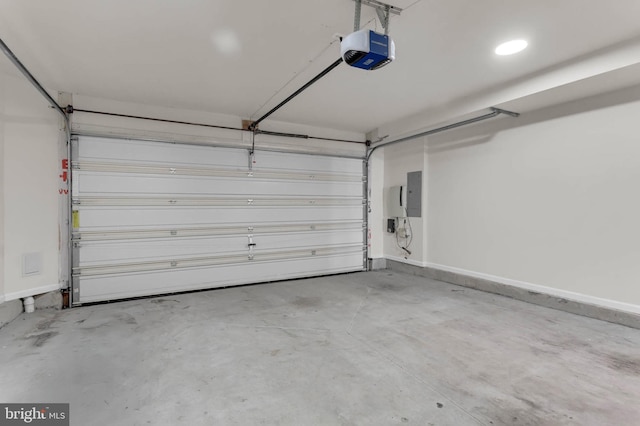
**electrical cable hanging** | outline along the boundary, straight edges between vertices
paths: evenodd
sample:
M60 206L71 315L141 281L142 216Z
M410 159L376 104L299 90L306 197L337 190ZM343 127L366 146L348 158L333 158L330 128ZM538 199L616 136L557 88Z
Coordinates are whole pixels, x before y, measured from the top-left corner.
M405 212L405 216L403 219L405 227L401 228L397 225L395 233L396 239L396 243L399 248L404 251L409 255L413 254L409 249L412 243L413 239L413 232L411 222L406 208L404 208ZM399 232L400 229L404 229L404 236L400 237ZM403 238L405 242L404 246L400 244L399 238ZM409 231L407 235L406 227L407 223L409 227ZM397 219L400 220L400 218Z

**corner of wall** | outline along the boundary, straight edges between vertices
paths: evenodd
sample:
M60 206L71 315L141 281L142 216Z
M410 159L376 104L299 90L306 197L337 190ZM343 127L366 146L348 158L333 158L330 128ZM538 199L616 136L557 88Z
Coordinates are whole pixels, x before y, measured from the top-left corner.
M423 265L426 259L425 244L425 223L426 213L424 196L426 188L425 182L426 176L426 160L424 142L424 137L394 145L392 149L385 149L384 158L384 179L379 193L392 186L407 184L407 172L422 171L423 180L422 191L422 201L423 205L421 217L407 218L407 225L413 238L409 247L410 254L399 248L394 234L386 233L384 222L386 212L384 212L384 202L382 203L383 219L381 224L383 236L383 254L385 258L416 265Z
M422 208L423 244L422 248L423 254L422 259L423 263L428 262L429 256L428 243L430 234L428 224L428 213L429 201L428 180L429 176L428 163L428 155L426 138L425 136L423 143L423 162L422 185Z
M0 299L0 310L2 304L5 300L4 268L5 250L5 237L4 232L5 226L4 209L5 203L4 174L4 162L5 164L4 147L5 122L6 106L5 104L6 100L5 89L6 79L2 73L2 78L0 78L0 272Z

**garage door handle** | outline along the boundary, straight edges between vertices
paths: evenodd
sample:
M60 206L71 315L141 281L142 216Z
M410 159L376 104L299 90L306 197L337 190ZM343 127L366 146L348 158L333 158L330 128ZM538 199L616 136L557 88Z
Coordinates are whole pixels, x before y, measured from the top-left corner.
M254 259L254 255L253 251L255 246L256 246L256 243L250 242L248 245L249 251L248 258L250 261Z

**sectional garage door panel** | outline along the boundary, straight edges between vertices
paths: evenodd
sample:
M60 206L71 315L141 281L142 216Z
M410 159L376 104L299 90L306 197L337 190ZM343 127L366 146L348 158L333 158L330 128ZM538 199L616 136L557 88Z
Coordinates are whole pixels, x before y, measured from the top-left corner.
M226 148L212 148L204 146L186 145L140 141L123 140L107 138L98 138L80 137L80 142L77 148L76 162L106 163L121 164L126 160L126 164L140 164L151 167L155 164L167 165L192 166L203 165L209 168L221 167L231 169L246 169L248 162L246 150Z
M362 197L362 181L351 181L341 180L340 186L333 181L297 181L290 179L265 179L254 176L251 180L251 185L247 185L246 178L241 175L234 178L191 176L174 176L168 170L166 175L151 175L147 173L115 173L93 172L83 170L76 173L76 192L82 193L86 197L93 195L101 197L108 196L140 196L151 197L156 194L169 195L175 195L181 197L194 196L205 199L209 196L254 196L259 193L261 197L276 197L285 198L293 194L303 195L312 193L316 197Z
M80 255L80 263L86 267L102 265L134 263L162 259L166 260L187 259L192 257L221 256L232 254L246 255L248 238L244 236L230 235L220 235L204 237L147 239L85 241L82 245L83 249ZM257 234L253 236L253 240L256 244L254 252L258 255L263 252L274 252L285 247L291 250L307 249L312 250L334 247L338 248L351 246L358 247L358 241L361 237L362 230L346 230L342 232L303 232L287 234Z
M73 254L73 303L83 303L180 291L363 270L364 266L364 242L363 165L361 160L323 156L257 151L251 156L248 150L87 137L74 141L72 163Z
M257 171L280 170L285 169L295 171L301 171L307 173L334 173L340 175L346 174L358 178L362 177L362 169L357 170L352 166L355 164L361 164L360 160L344 158L313 156L301 156L298 154L294 154L271 152L266 151L261 153L254 164L253 169Z
M82 281L82 303L86 303L173 292L238 285L254 282L263 282L322 275L327 273L323 264L315 259L306 258L280 261L255 262L242 264L225 264L209 268L196 268L159 270L137 274L114 274L97 277L86 276ZM355 255L349 256L338 255L326 259L325 263L331 265L332 273L349 272L360 269L355 264ZM184 283L190 283L187 288ZM361 263L361 255L356 256L360 258Z
M121 206L117 208L109 206L100 207L75 204L73 210L78 212L76 216L80 233L98 230L128 230L133 231L149 229L168 229L177 230L187 227L208 227L212 225L244 225L248 227L311 223L310 227L315 225L347 223L359 219L362 215L362 206L356 206L338 207L334 206L284 207L263 207L253 206L233 207L219 206L201 207L147 207Z

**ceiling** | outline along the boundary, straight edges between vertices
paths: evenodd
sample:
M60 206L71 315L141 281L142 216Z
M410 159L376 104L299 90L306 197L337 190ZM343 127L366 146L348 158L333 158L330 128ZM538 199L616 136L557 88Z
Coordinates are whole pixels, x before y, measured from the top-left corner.
M339 43L335 35L353 32L353 0L179 0L30 0L3 0L0 4L0 36L47 89L116 100L214 112L255 119L296 90L339 57ZM640 38L640 0L599 1L595 0L548 0L526 1L500 0L388 0L390 4L405 9L400 16L392 16L389 32L396 44L397 61L380 70L369 72L341 65L271 117L275 120L359 132L363 132L460 101L571 66ZM492 50L500 42L515 38L526 38L531 46L519 55L498 58ZM372 7L362 6L362 26L383 31ZM640 76L627 76L630 84L640 84ZM0 66L7 72L11 66L3 57Z

